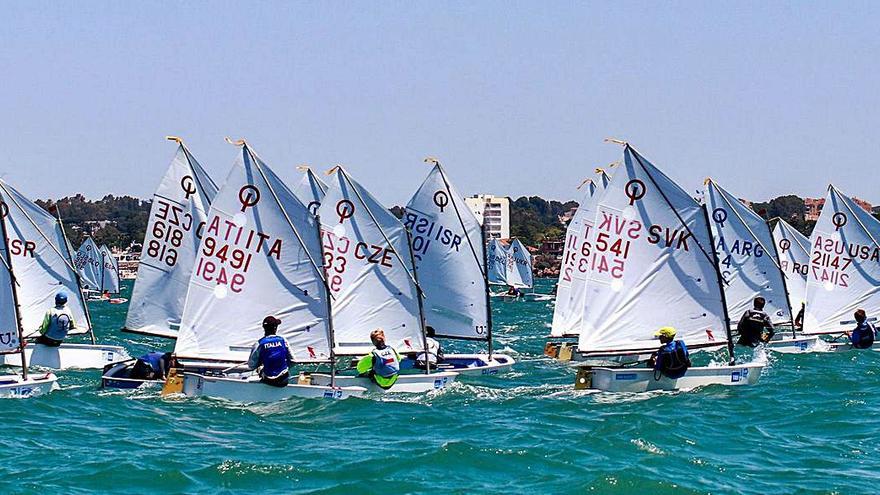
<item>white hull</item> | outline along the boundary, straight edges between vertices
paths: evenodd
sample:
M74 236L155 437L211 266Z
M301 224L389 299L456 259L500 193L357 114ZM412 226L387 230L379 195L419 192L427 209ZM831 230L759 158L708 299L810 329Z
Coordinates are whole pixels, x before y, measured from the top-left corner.
M331 399L335 400L361 396L366 392L365 388L339 385L332 387L312 384L310 385L291 383L285 387L275 387L260 382L258 376L254 375L235 377L212 377L194 373L184 373L183 388L184 395L192 397L207 397L220 398L241 403L274 402L294 397L313 399Z
M32 366L61 370L73 368L84 369L102 369L107 363L129 359L130 357L125 349L119 346L63 343L56 348L34 343L28 343L24 350L27 363ZM21 362L19 354L7 354L0 356L0 364L21 367Z
M764 345L766 350L782 353L799 353L812 352L816 350L816 345L818 341L818 337L812 336L799 336L795 337L784 337L780 339L774 339Z
M850 351L869 350L867 349L857 349L853 348L849 342L827 342L825 343L828 347L828 351L833 352L845 352ZM875 342L870 350L876 351L880 351L880 342Z
M764 365L759 363L713 367L691 367L683 377L676 379L672 379L662 376L656 381L654 369L642 368L593 368L579 372L576 387L611 392L625 392L636 393L659 390L688 390L703 386L714 385L732 386L753 385L758 381L762 369Z
M30 375L26 380L19 375L4 375L0 376L0 397L7 398L24 398L47 394L60 388L57 383L57 378L53 373Z
M402 374L391 388L386 390L380 387L367 377L336 375L335 382L337 386L346 387L355 386L365 388L368 392L381 393L424 393L445 388L453 383L459 374L454 372L433 372L429 374ZM325 386L330 385L331 375L316 373L310 375L312 384Z
M491 360L488 354L449 354L444 356L444 360L437 368L438 371L451 371L457 373L462 376L475 376L494 375L509 372L516 361L512 358L506 355L493 353Z

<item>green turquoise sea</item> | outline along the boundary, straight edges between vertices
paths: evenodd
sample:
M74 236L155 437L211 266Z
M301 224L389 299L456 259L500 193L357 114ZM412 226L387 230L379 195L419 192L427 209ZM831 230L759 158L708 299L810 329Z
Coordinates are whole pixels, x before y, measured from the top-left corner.
M503 302L494 304L496 346L519 360L512 374L464 381L434 395L338 401L289 401L267 405L237 405L209 399L161 399L156 392L113 392L99 390L99 371L59 371L62 389L42 398L0 400L0 415L5 419L0 444L0 488L3 493L429 493L686 493L703 494L876 493L880 488L880 353L866 352L771 355L757 387L710 387L689 392L628 395L591 394L573 391L574 372L543 357L542 349L552 316L552 302ZM133 356L157 347L171 349L170 341L120 333L126 306L92 302L93 322L101 342L125 345ZM467 350L476 344L453 341L446 349ZM541 280L536 291L548 293L553 282Z

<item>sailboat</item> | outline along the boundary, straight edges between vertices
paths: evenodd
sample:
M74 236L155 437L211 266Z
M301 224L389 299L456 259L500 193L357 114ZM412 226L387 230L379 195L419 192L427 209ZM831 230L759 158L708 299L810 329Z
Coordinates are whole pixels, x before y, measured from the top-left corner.
M786 275L786 284L788 291L789 305L795 314L805 308L806 294L806 285L810 262L810 254L809 239L784 220L777 217L775 226L772 231L781 269Z
M3 237L3 242L0 246L0 302L0 354L4 359L8 356L14 358L16 354L22 367L22 374L0 375L0 397L27 397L45 394L59 388L57 384L57 378L52 372L29 376L24 347L24 338L20 315L20 309L17 298L17 281L13 272L11 251L12 245L7 234L7 223L5 219L8 213L8 206L4 201L0 206L0 212L3 218L0 222L0 231ZM20 251L24 246L19 243L15 249Z
M622 165L606 188L597 206L594 225L587 239L589 248L584 255L589 267L585 298L586 303L579 335L578 352L588 355L647 354L660 347L653 335L658 328L669 326L677 328L677 337L691 349L710 348L725 344L732 364L735 357L721 278L712 249L712 236L705 208L628 144L620 141L624 148ZM574 388L619 392L689 389L706 385L744 385L756 383L763 367L760 363L722 366L690 367L682 378L671 379L648 367L579 367Z
M211 204L191 279L175 349L178 359L222 363L226 369L219 373L184 372L181 390L186 396L209 396L243 402L274 401L290 397L340 399L363 394L366 388L354 386L339 386L335 379L334 334L327 283L320 265L321 242L317 220L306 207L244 141L237 141L241 154ZM332 369L326 384L315 383L303 374L299 381L280 388L263 384L255 373L235 373L239 364L247 361L253 344L265 335L260 324L267 315L273 315L282 321L277 334L287 339L296 363L330 364Z
M415 270L414 254L407 230L399 220L341 167L331 169L332 181L318 210L321 226L324 267L331 295L332 319L335 331L335 354L339 356L358 356L368 354L373 348L369 335L374 329L383 329L387 342L402 355L413 355L426 350L425 319L423 305L424 293ZM453 383L457 376L454 372L428 370L423 373L401 373L395 384L385 391L365 376L338 376L335 383L361 386L375 392L404 392L419 393L444 388ZM329 384L331 376L312 373L312 383Z
M507 246L501 240L493 238L488 241L487 249L489 267L488 280L491 285L501 285L518 289L525 289L533 287L531 256L524 244L518 239L512 239ZM515 295L509 294L505 292L489 294L493 297L501 297L507 299L516 299L524 295Z
M766 221L709 177L705 182L705 202L710 215L714 243L713 248L718 259L730 320L735 321L748 310L753 308L753 300L760 295L766 300L765 310L775 327L789 326L790 332L780 330L774 339L764 345L767 349L782 353L803 352L815 345L817 338L813 336L799 336L795 334L794 315L789 302L786 275L781 266L772 233Z
M68 295L68 302L76 327L68 335L89 333L92 344L63 343L57 347L50 347L40 344L28 343L24 350L28 365L57 369L76 368L102 368L105 364L130 357L121 346L96 345L89 314L85 302L78 273L73 264L73 257L61 222L4 181L0 180L0 206L9 246L11 271L15 274L17 299L24 338L36 336L47 310L53 306L55 295L62 291ZM0 363L19 367L21 362L3 355Z
M218 191L218 187L188 149L180 138L168 135L167 139L178 144L176 152L152 199L151 209L140 258L136 282L133 290L123 331L159 337L175 338L178 332L192 272L194 268L210 205Z
M482 354L445 354L438 369L455 371L462 375L487 375L509 370L515 362L510 356L493 352L493 333L486 262L487 253L481 225L465 204L449 180L439 161L432 159L425 160L433 164L433 168L407 205L403 220L406 228L410 232L415 261L415 270L426 296L424 303L425 323L440 338L486 341L489 352Z
M586 303L584 299L590 266L588 257L582 253L588 252L589 246L586 242L594 226L595 212L602 195L612 178L602 169L597 167L596 172L599 176L597 180L590 178L584 180L578 188L586 186L584 194L567 228L563 255L557 287L556 299L550 335L551 340L545 345L545 355L564 361L577 360L576 346L561 339L576 339L579 335Z
M858 309L865 309L870 321L875 322L880 310L880 222L833 185L829 185L824 206L810 238L811 253L806 289L806 307L803 333L811 335L840 335L855 328L854 312ZM842 351L852 349L847 341L831 343L831 350ZM875 342L874 349L880 349L880 342Z
M84 290L87 294L101 294L100 288L102 283L101 271L102 263L102 256L99 248L91 237L87 237L82 243L76 253L74 260L74 264L79 274Z

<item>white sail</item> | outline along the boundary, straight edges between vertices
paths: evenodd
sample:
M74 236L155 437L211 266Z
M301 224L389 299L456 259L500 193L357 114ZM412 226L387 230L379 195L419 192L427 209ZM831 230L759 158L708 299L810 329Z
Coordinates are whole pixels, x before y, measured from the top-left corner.
M773 231L773 235L779 257L780 266L785 274L788 293L789 304L792 310L796 315L806 300L806 284L810 261L809 239L783 220L779 219Z
M99 249L102 257L102 279L101 290L115 294L120 292L118 266L118 262L112 252L106 245L102 245Z
M775 255L772 234L765 220L709 178L706 182L705 198L714 240L714 247L723 279L728 311L731 321L735 324L746 310L752 309L755 297L761 296L766 300L765 310L774 323L792 323L792 317L782 272Z
M278 333L288 340L295 359L300 362L327 361L329 357L328 307L319 265L321 252L318 225L306 208L261 159L245 144L228 177L211 204L191 279L175 350L179 355L194 358L242 361L246 359L253 344L263 337L262 320L270 314L282 320Z
M484 275L483 246L481 226L449 181L439 164L435 164L428 176L408 203L403 220L406 228L410 230L419 282L427 296L424 302L426 324L434 329L437 336L486 340L488 336L488 311L486 299L487 286Z
M503 285L507 285L508 248L499 239L493 238L488 241L487 247L488 269L488 280L490 284Z
M209 207L218 190L217 186L185 146L181 143L153 197L136 279L125 324L127 330L156 336L175 337L178 332L191 276L194 268Z
M824 206L810 238L810 266L807 279L804 333L816 334L840 332L850 330L855 326L853 314L857 309L864 309L869 318L880 317L880 228L880 222L833 186L829 186Z
M589 268L589 259L582 254L588 247L585 243L592 229L597 205L610 180L609 176L602 172L598 181L588 180L586 191L578 207L567 228L564 251L557 287L557 292L551 331L552 337L575 336L580 332L585 302L584 298Z
M521 288L532 288L533 284L533 278L531 256L526 246L518 239L514 239L508 249L508 253L512 261L514 270L510 270L510 261L508 264L508 276L509 284Z
M315 175L310 169L306 168L304 175L300 181L293 189L294 194L306 205L312 214L316 214L317 210L321 203L328 188L328 186Z
M11 259L10 254L7 250L7 244L4 239L0 239L0 354L6 354L20 352L18 320L16 310L15 300L13 292L13 277L10 271L11 267L10 263Z
M68 297L68 304L77 327L75 333L83 333L90 330L86 314L85 304L71 256L67 249L67 241L57 219L31 201L7 183L0 181L0 214L4 217L12 261L12 268L19 285L16 290L21 311L23 334L27 336L37 333L47 310L54 306L55 295L63 291Z
M406 231L400 221L341 168L337 167L330 186L318 211L322 227L324 266L331 292L337 354L344 355L362 354L373 348L369 336L370 332L379 328L384 330L387 342L399 350L423 349L423 338L411 250Z
M615 174L598 205L593 229L587 240L589 249L584 254L590 265L585 307L578 347L581 352L598 354L619 351L654 351L659 345L653 334L659 327L670 326L677 328L678 336L690 347L718 345L728 341L723 298L711 249L712 243L708 224L703 208L686 192L627 144L624 150L623 165Z
M80 246L75 255L74 264L80 276L81 282L84 288L92 290L100 290L102 283L102 256L99 248L91 237L87 237Z

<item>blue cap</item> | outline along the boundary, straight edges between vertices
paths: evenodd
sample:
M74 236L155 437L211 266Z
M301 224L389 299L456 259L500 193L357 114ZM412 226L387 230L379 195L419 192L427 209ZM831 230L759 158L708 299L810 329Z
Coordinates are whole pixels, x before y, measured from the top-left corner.
M67 295L63 292L60 292L56 294L55 299L55 304L58 305L62 305L67 303L68 299Z

